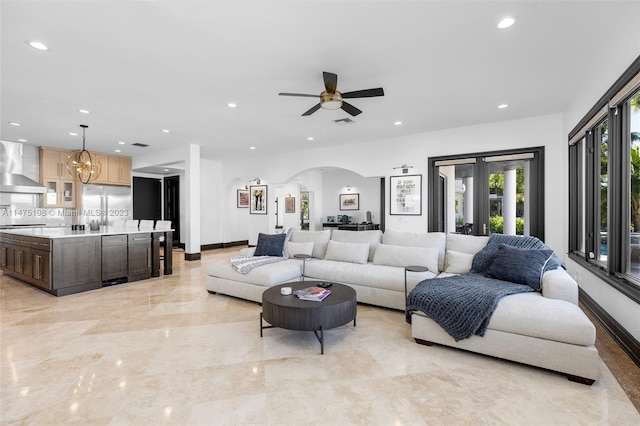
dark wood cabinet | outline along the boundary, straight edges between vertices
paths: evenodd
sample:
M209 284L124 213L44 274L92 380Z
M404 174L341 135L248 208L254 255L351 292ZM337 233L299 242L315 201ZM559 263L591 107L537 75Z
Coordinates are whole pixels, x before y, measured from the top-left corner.
M127 235L111 235L102 237L102 274L101 278L103 282L121 279L128 277L128 242Z
M104 282L110 283L126 281L130 282L150 278L154 267L155 276L159 276L160 270L159 237L164 234L171 239L171 231L155 232L146 232L100 235L85 233L52 238L0 232L0 268L7 275L33 285L57 296L101 288ZM165 247L164 266L166 275L171 274L172 264L171 245L169 240Z
M56 295L63 295L102 287L101 286L101 236L82 236L79 237L52 239L52 289L56 291Z
M147 279L151 277L151 233L144 233L142 234L132 234L128 235L128 281L134 281L143 279Z

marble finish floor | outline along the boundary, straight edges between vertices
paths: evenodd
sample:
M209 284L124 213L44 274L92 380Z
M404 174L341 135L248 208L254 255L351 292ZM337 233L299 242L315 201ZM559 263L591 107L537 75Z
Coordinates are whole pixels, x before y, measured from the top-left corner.
M206 264L227 258L232 250L204 252L202 261L184 262L176 252L174 275L57 298L0 274L0 425L151 425L174 424L199 425L235 424L296 425L304 424L441 425L639 425L640 415L602 360L599 380L591 387L568 381L563 375L440 346L424 347L413 342L402 312L363 305L358 306L357 328L350 325L325 332L325 352L323 356L313 333L269 328L261 339L259 332L260 305L224 296L207 294L204 284Z

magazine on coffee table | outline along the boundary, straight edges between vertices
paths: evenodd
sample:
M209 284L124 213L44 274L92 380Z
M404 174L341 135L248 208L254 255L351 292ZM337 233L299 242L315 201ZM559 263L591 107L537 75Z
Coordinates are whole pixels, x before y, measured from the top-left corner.
M331 294L330 290L318 287L309 287L304 289L294 291L294 293L298 298L302 300L321 301Z

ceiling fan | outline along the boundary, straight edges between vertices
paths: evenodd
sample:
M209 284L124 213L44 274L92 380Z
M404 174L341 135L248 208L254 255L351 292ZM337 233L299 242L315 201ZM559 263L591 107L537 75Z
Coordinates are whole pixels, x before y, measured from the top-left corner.
M285 96L308 97L319 98L320 102L309 110L302 114L302 116L308 116L312 114L320 108L333 110L341 108L352 116L358 115L363 112L354 106L342 100L345 99L385 96L382 88L375 88L341 93L336 89L337 85L337 75L329 72L323 72L323 76L325 89L320 95L289 93L279 93L280 96Z

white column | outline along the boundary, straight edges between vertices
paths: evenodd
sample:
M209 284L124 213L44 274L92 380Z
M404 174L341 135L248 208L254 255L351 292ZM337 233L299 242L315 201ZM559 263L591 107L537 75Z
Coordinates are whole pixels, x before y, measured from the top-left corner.
M516 233L516 170L514 169L504 171L504 182L502 206L504 222L503 229L503 233L506 235L515 235Z
M185 260L196 260L200 259L201 244L200 235L200 189L201 185L200 172L200 146L195 144L191 144L186 148L188 149L185 162L185 187L184 196L186 197L185 204L185 226L186 230L185 235Z
M464 211L464 223L473 223L474 219L473 198L474 184L473 177L465 177L463 180L465 186L464 199L464 203L463 207Z

